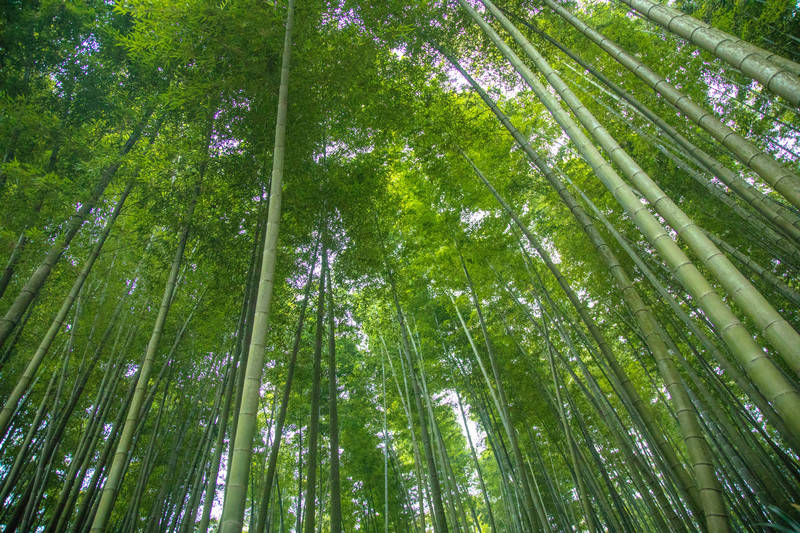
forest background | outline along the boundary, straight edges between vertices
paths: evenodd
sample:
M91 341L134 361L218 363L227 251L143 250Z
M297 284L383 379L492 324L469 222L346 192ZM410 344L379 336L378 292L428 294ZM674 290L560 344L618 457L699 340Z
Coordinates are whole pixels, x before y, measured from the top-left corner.
M17 0L0 5L0 247L5 265L0 278L0 525L3 531L333 532L722 531L800 530L800 118L800 14L790 0L678 1L668 7L646 0L573 2L461 0L369 1L159 0L94 1Z

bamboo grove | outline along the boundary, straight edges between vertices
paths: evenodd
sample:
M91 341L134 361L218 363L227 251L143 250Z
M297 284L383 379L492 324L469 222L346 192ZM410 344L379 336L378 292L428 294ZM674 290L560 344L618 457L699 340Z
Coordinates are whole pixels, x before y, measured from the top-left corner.
M11 0L0 5L0 261L0 531L10 532L331 533L800 531L800 7L787 0L570 1L562 0L273 0Z

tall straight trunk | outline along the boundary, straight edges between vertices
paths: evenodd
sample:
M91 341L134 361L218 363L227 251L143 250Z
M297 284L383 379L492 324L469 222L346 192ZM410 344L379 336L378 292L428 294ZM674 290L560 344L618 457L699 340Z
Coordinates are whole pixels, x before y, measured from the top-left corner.
M165 482L161 484L154 500L154 504L148 517L146 526L143 531L162 531L165 529L160 525L164 518L162 512L166 502L167 491L173 483ZM166 479L170 481L175 472L178 459L189 424L191 417L187 417L180 425L177 433L177 437L168 457L165 474ZM182 401L180 406L181 410L186 408L186 402Z
M222 408L218 416L216 426L216 438L214 446L214 453L211 459L211 463L208 475L208 488L203 503L203 510L201 516L200 522L197 529L198 533L207 533L209 525L212 508L215 500L217 489L217 480L221 463L225 436L232 402L237 371L233 353L228 367L227 382L224 400ZM241 326L238 331L241 335ZM238 326L242 325L241 319Z
M123 473L127 466L135 431L140 421L140 412L144 403L150 376L169 310L173 295L176 289L176 283L189 234L195 208L200 192L199 180L195 186L182 228L178 245L173 258L170 271L165 285L158 314L148 344L136 383L136 392L131 400L123 429L99 502L97 512L91 526L90 533L100 533L106 530L116 497L122 482Z
M441 455L446 477L449 482L451 495L457 511L456 517L462 521L464 533L469 533L469 525L463 503L463 496L466 492L459 487L453 470L453 466L439 425L433 416L431 417ZM425 395L430 398L427 394Z
M394 477L401 489L402 498L402 507L408 516L415 516L415 511L412 507L412 502L410 496L410 492L404 481L402 473L402 468L396 452L392 447L390 442L387 438L390 466L391 467ZM400 518L402 510L396 508L392 518L396 524L401 522ZM421 533L415 520L412 519L413 533ZM404 528L406 533L410 533L411 529L407 526Z
M320 241L318 240L312 254L303 295L303 299L299 311L298 322L296 327L293 345L281 398L281 402L277 415L275 424L274 439L270 450L259 511L255 529L256 533L263 533L267 524L266 513L270 505L272 488L276 471L279 452L282 440L283 429L286 417L301 340L306 311L312 285L313 275L319 249Z
M263 415L267 422L265 430L266 437L264 442L265 456L267 451L272 449L275 431L276 413L279 399L276 387L272 392L272 399L270 403L269 414L267 412L267 406L265 402ZM262 497L260 500L255 496L257 491L253 489L251 499L251 519L250 530L255 531L259 526L259 516L261 513L261 509L271 507L271 500L266 500ZM258 484L254 482L259 477L266 478L266 465L262 463L259 466L259 476L252 476L254 480L253 488ZM270 509L264 522L264 531L270 531L273 511ZM266 489L262 486L261 489L262 493ZM263 478L260 485L264 484Z
M430 480L431 496L434 518L434 533L447 533L448 528L445 516L438 473L436 468L431 440L427 425L426 417L421 398L422 394L421 389L413 369L413 365L410 358L411 348L406 328L404 316L399 301L393 276L387 265L387 272L390 284L403 346L402 354L406 359L414 393L415 402L420 423L420 428L428 471L428 476Z
M726 33L675 9L646 0L620 0L625 4L642 14L650 20L711 53L762 84L769 90L783 97L796 106L800 105L800 65L790 60Z
M200 443L190 449L190 442L184 443L189 427L187 422L194 421L200 410L200 406L193 398L186 396L186 403L192 403L192 407L188 411L185 405L181 412L187 417L181 435L175 447L181 451L188 450L189 453L179 453L174 464L167 471L166 486L168 490L157 501L164 501L164 508L159 518L158 531L174 533L179 522L186 499L192 473L191 471L198 458L197 451L200 447Z
M516 530L520 533L527 531L534 531L536 524L528 519L528 513L523 512L519 499L519 484L515 483L512 474L513 467L511 457L499 426L489 406L489 402L484 392L479 411L487 436L494 453L502 479L502 485L505 492L503 500L507 508L507 512ZM542 502L537 499L538 505L543 507Z
M5 520L5 528L2 533L14 533L18 528L24 517L25 507L24 503L30 500L32 492L34 491L34 484L31 480L27 485L24 491L21 495L18 501L21 502L17 506L13 514Z
M571 342L566 341L571 355L578 361L582 373L586 378L588 386L583 384L579 377L575 374L566 358L557 350L553 347L554 352L558 355L572 377L574 382L577 383L600 417L606 421L615 444L622 450L628 465L629 475L635 486L650 509L650 517L658 530L663 531L680 531L686 529L670 505L657 506L653 501L647 483L652 487L655 498L664 504L664 495L657 485L650 481L645 481L645 476L639 473L645 470L640 459L632 450L632 446L627 433L619 422L619 418L613 411L608 401L602 394L596 382L578 357ZM580 419L580 414L573 409L577 414L579 423L593 456L597 456L595 445L589 444L589 435ZM562 338L568 339L556 316L553 321ZM665 514L670 522L669 526L662 520L660 510ZM606 480L609 475L603 468L603 473ZM630 526L622 529L630 530L635 528ZM625 514L620 510L620 514L625 518ZM567 399L572 402L571 396Z
M457 501L456 490L452 482L450 474L448 471L447 462L446 451L443 447L437 432L437 423L432 409L429 395L425 391L426 401L426 405L428 409L428 416L430 424L430 430L434 440L434 451L439 470L442 474L442 480L445 493L444 502L449 513L449 522L452 526L454 533L462 533L464 531L456 505Z
M565 389L565 396L585 442L605 486L605 489L612 498L614 509L619 517L615 527L619 530L635 530L632 517L625 506L622 496L613 483L610 477L607 462L603 461L597 451L597 447L587 428L587 425L582 414L578 409L569 391ZM597 488L591 491L603 500L605 493L601 488ZM571 375L574 375L567 365L566 365ZM562 362L566 359L561 357ZM667 527L662 527L663 531ZM658 515L657 510L654 514Z
M318 488L317 492L319 500L319 506L316 512L317 518L315 521L315 533L322 533L323 518L327 511L327 493L328 489L326 485L326 476L323 475L323 466L321 458L323 454L323 449L321 441L318 441L317 466L317 470Z
M713 425L713 435L729 452L724 453L724 459L739 459L739 465L727 469L728 475L740 473L746 477L746 489L763 501L770 501L782 508L791 508L790 501L787 496L793 492L794 487L785 484L783 477L774 467L770 469L766 464L770 464L768 459L762 460L762 456L750 442L754 435L748 431L740 432L740 428L727 412L720 397L712 394L716 380L712 380L711 387L706 380L701 379L698 373L683 356L679 356L679 361L694 388L688 390L693 396L696 391L698 398L692 400L701 412L703 406L712 414L704 416L707 426ZM670 339L671 346L675 346L674 340ZM677 353L677 349L672 349Z
M576 349L562 322L569 324L562 309L554 302L537 271L535 277L531 275L531 280L536 288L534 292L534 301L546 318L547 314L537 293L541 293L554 314L553 321L562 339L567 346L573 358L592 387L596 397L603 398L601 405L605 407L603 414L606 420L617 422L616 428L621 429L612 433L619 438L618 443L623 451L641 447L640 443L631 438L628 422L623 422L617 410L610 402L605 392L601 392L598 384L582 360L582 356ZM648 426L641 422L636 409L632 407L629 400L616 375L621 370L616 362L612 368L603 359L597 358L596 361L604 375L608 378L612 388L630 411L632 421L639 424L643 429L643 437L648 440L650 449L655 449L654 441L649 435ZM640 469L653 487L657 487L659 483L655 477L654 465L648 464ZM520 309L527 315L533 325L537 325L538 321L531 313L527 306L523 306L513 293L506 287L507 291ZM668 463L657 452L653 457L657 461L662 464L661 468L666 472L672 472ZM594 350L579 328L573 327L573 331L577 332L588 350L594 355ZM631 465L642 465L637 454L625 452ZM522 248L522 255L525 260L526 270L531 274L529 264L531 260L526 250ZM528 358L527 354L516 339L511 335L520 352ZM661 498L662 490L653 488L657 498ZM674 495L675 506L682 510L682 505ZM670 528L675 531L683 529L683 527L674 525ZM653 425L657 431L662 431L658 424ZM541 336L545 334L541 328L537 328ZM672 510L672 505L665 505L665 509ZM669 482L665 486L671 494ZM623 370L623 379L628 379ZM671 517L676 518L675 513L671 513ZM647 490L642 492L647 495Z
M339 427L337 405L338 392L336 370L334 304L332 286L332 277L328 266L327 278L328 288L328 360L329 428L330 450L330 507L329 511L330 523L329 529L330 533L341 533L342 529L341 502L341 488L339 466Z
M733 299L761 330L763 335L796 373L800 376L800 335L737 269L706 235L658 186L647 174L620 146L549 65L545 59L497 8L490 0L482 0L534 62L563 100L626 176L645 196L655 209L700 258ZM491 36L501 50L536 93L543 88L536 77L487 24L482 20L482 26ZM688 266L698 274L697 281L706 281L673 240L657 239L654 234L652 242L657 249L664 244L673 252L682 256L672 255L667 249L659 250L669 263L671 258L682 260L670 265ZM686 286L701 302L710 299L734 320L739 321L707 282L702 292L694 291L691 285ZM550 93L546 94L553 105L551 111L564 111ZM652 216L640 201L633 208L639 213ZM726 141L735 138L731 131L723 136ZM748 334L753 349L759 348ZM612 187L619 199L621 189ZM796 177L798 181L797 191L800 197L800 177ZM653 218L650 223L655 223L663 231L659 222ZM715 306L706 304L708 311L715 310ZM703 118L699 121L706 125L709 121ZM772 168L770 175L780 175ZM748 160L759 161L751 154ZM687 102L688 98L682 97L679 102ZM553 4L552 0L546 0L548 5ZM636 74L643 70L637 67ZM623 181L619 183L627 189ZM738 325L744 331L744 326Z
M792 430L800 436L800 416L795 415L800 411L800 395L794 386L755 342L751 335L684 253L670 237L658 221L647 209L633 191L604 159L585 134L560 106L560 105L494 31L464 0L459 0L508 58L513 58L518 71L527 71L526 79L539 97L576 145L603 183L614 195L629 215L674 271L676 276L697 300L700 306L716 324L724 340L747 370L749 375L775 404L779 412L786 417ZM712 261L720 255L706 258Z
M383 512L384 516L384 533L388 533L389 525L389 499L388 476L388 437L387 420L385 372L385 363L382 358L381 363L382 404L383 414L383 423L384 467L384 508Z
M744 164L754 170L765 181L796 207L800 209L800 176L783 166L771 156L735 132L712 113L702 108L668 82L618 45L581 21L553 0L544 0L545 4L562 17L570 24L604 50L679 110L723 145ZM800 78L794 77L796 86L793 103L797 105L800 101Z
M283 497L282 492L280 486L279 479L275 479L276 489L276 498L278 505L279 521L278 533L285 533L285 513L283 505Z
M670 520L670 527L661 521L658 513L651 513L659 524L658 530L680 531L685 529L671 505L667 503L655 477L655 473L649 465L644 465L639 456L633 451L636 446L631 440L627 424L622 421L618 413L611 404L582 360L564 327L561 323L564 319L561 311L552 299L537 274L538 289L544 296L546 301L553 310L554 316L551 320L570 351L571 357L578 365L592 391L585 390L587 397L603 419L608 423L611 434L615 439L615 444L623 451L631 476L639 491L651 507L650 498L650 491L644 484L645 479ZM509 289L508 291L513 300L525 313L535 326L538 322L529 311ZM542 315L547 318L542 301L535 295L535 303L543 310ZM510 332L521 353L525 352ZM575 382L582 385L579 379L573 374ZM544 335L542 328L536 328L540 335Z
M321 383L321 366L322 344L324 325L325 289L325 278L327 274L327 253L326 244L323 239L320 277L319 284L319 295L316 313L316 324L310 408L310 421L308 429L308 451L306 492L305 497L305 511L304 533L315 533L316 519L316 498L319 418Z
M154 108L150 106L144 113L142 118L132 131L127 140L120 150L114 162L104 169L89 196L69 219L63 234L59 236L51 246L43 260L25 284L4 316L0 321L0 348L2 346L46 281L55 265L78 232L122 164L124 156L128 154L140 138Z
M112 455L121 433L127 411L125 406L129 406L136 392L137 381L142 372L140 368L134 375L117 413L109 436L106 440L97 462L94 466L92 475L82 501L78 509L78 513L74 525L74 532L89 530L92 511L98 484L102 475L107 469L108 460Z
M422 472L423 468L419 446L414 428L412 412L410 405L410 400L407 388L407 381L403 371L403 377L406 393L402 390L391 358L389 355L383 338L381 337L381 344L383 349L384 357L389 363L390 368L397 390L400 401L406 416L410 435L414 461L414 469L417 482L420 523L419 528L421 532L426 532L425 521L425 482ZM402 364L402 354L400 354L400 360Z
M298 533L302 530L302 524L303 498L302 494L303 490L303 457L302 434L302 428L298 425L298 459L297 464L298 482L298 486L296 502L296 517L295 532Z
M412 438L412 446L415 451L415 473L417 478L418 486L420 510L420 520L423 527L426 521L425 515L426 507L433 513L434 509L429 478L426 474L427 456L425 464L422 461L422 457L414 428L413 417L414 409L412 406L412 399L411 390L408 384L410 378L406 369L408 365L404 361L403 347L398 345L398 360L400 363L400 372L403 382L403 387L401 391L391 357L387 356L395 381L402 404L406 413L409 426L409 432ZM435 529L435 517L432 516L432 525ZM425 526L420 529L425 532Z
M522 481L523 493L527 509L535 509L543 526L544 531L549 531L550 528L545 509L535 505L539 503L533 498L533 484L524 463L519 446L517 433L511 422L507 399L494 352L494 348L490 338L478 297L462 255L459 249L459 258L476 312L484 339L497 393L495 398L489 377L484 371L487 387L495 400L499 416L508 436L514 459L516 463L515 467ZM480 360L476 349L475 356Z
M502 480L501 485L501 493L505 488L506 475L504 470L500 453L491 435L493 428L489 427L486 418L483 414L482 407L472 407L478 411L478 416L486 432L489 447L492 451ZM467 439L475 466L478 473L478 480L484 479L477 456L467 422L460 394L456 390L456 396L467 433ZM479 401L470 382L469 375L462 365L456 357L451 356L450 360L459 371L462 379L467 390L473 397L473 406ZM503 525L495 516L491 508L491 504L488 491L485 486L485 479L481 489L490 519L490 526L499 527L498 524ZM506 499L503 493L504 498L499 501L507 506L510 500Z
M247 358L252 337L254 316L264 248L264 233L266 229L266 220L268 213L268 208L262 205L255 226L254 243L244 293L232 364L234 365L236 378L233 390L233 397L231 423L231 428L227 448L228 457L232 457L235 446L236 432L244 387ZM225 479L230 480L232 461L227 461ZM228 484L225 485L223 498L227 495Z
M266 337L268 330L277 255L277 244L280 221L283 171L286 140L286 126L288 107L288 89L294 10L294 0L289 0L288 4L279 92L267 228L264 237L264 246L252 336L249 347L241 405L235 430L235 446L231 459L230 475L226 482L226 493L219 533L238 533L242 530L252 451L252 442L256 427L259 396L264 357Z
M70 309L77 298L115 222L135 182L131 181L121 195L97 242L92 249L70 291L53 320L45 336L40 343L34 355L28 363L14 388L6 400L0 413L0 435L4 434L8 427L11 415L15 409L18 402L27 389L65 320Z
M56 451L64 436L68 422L72 420L71 415L77 405L81 394L100 355L101 347L98 347L92 360L78 376L75 387L63 408L57 411L48 427L48 433L44 441L44 446L37 458L37 471L40 479L49 469L49 465L54 460ZM34 492L27 498L29 510L36 507L41 496L40 492ZM59 390L62 389L63 379L59 384Z
M487 516L492 533L497 531L491 504L478 457L473 443L463 405L460 394L456 391L456 396L459 409L466 434L471 456L473 460L481 489L481 491L487 511Z
M760 206L781 206L781 211L789 212L788 208L776 203L766 196L760 195L761 204L747 199L721 177L722 173L711 169L675 143L664 143L665 137L656 137L633 124L619 113L578 83L572 82L620 122L645 139L657 150L673 162L676 166L704 188L745 222L743 236L759 247L770 252L794 270L798 270L800 263L800 237L793 239L787 236L790 232L785 228L794 227L785 217L780 215L777 209L768 212ZM758 211L754 213L738 204L721 185L710 179L713 175ZM711 213L716 219L726 223L730 222L722 210ZM740 177L738 179L748 187L747 191L759 192ZM737 176L732 171L728 170L732 175Z

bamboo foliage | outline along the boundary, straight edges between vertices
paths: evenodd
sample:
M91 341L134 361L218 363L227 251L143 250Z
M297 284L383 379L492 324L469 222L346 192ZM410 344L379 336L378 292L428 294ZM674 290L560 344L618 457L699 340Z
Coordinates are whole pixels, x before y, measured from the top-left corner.
M796 8L778 0L721 5L706 0L668 7L649 1L520 4L505 0L313 3L134 0L123 4L16 2L0 9L4 29L0 113L0 261L0 530L7 532L382 532L749 531L794 529L800 517L800 350L800 219L797 194L800 127L797 105Z

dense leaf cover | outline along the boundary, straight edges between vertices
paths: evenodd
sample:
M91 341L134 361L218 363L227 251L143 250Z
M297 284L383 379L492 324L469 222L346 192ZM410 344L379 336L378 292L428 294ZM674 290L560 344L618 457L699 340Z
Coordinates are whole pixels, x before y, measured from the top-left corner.
M0 530L5 531L299 532L760 531L765 527L800 532L800 91L800 9L789 0L678 1L666 12L648 0L561 2L554 0L326 0L126 0L8 1L0 7L0 314Z

